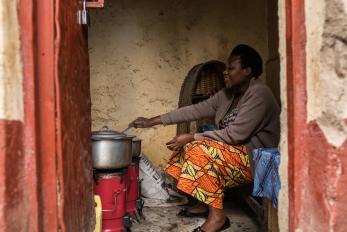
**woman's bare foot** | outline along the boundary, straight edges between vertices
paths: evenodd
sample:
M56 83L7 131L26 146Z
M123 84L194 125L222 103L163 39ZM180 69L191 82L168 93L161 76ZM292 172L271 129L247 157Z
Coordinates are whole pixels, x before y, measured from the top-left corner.
M215 208L209 206L209 214L207 219L203 225L200 227L206 232L215 232L221 229L226 221L226 217L223 209L219 209Z

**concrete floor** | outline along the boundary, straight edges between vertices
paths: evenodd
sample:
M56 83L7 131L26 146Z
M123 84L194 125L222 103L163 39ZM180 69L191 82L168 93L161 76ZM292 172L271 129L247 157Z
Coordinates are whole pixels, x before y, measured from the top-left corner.
M177 217L176 215L182 207L176 206L170 207L144 207L144 215L146 219L141 221L141 223L132 225L131 232L191 232L195 228L203 224L204 219L194 218L189 218ZM231 221L231 227L224 232L258 232L259 230L258 226L248 208L237 199L234 201L230 201L225 203L225 208L227 215Z

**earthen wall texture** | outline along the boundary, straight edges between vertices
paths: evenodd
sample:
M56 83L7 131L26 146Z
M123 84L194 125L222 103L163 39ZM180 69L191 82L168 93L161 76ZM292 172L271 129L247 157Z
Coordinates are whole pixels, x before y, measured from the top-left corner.
M209 0L197 1L157 1L106 1L105 9L91 11L91 27L89 31L89 46L91 70L92 124L93 130L98 130L104 125L119 131L126 128L129 122L139 116L151 117L177 108L180 89L183 81L190 68L199 63L215 59L225 62L232 47L240 43L249 44L258 50L264 58L264 63L267 63L268 55L266 1L257 0L245 5L243 1L213 1ZM143 139L143 151L156 166L164 166L171 153L166 148L165 143L175 136L176 126L168 126L141 130L131 130L131 132Z

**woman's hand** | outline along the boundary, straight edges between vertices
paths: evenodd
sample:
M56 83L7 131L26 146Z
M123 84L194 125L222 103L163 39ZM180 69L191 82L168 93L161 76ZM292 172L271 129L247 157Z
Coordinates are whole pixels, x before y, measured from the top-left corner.
M185 145L190 142L194 141L194 135L190 134L183 134L175 137L170 141L166 143L168 149L176 151L178 151L182 149L184 145Z
M158 116L148 119L149 118L140 117L133 121L129 124L129 127L140 128L148 128L162 123L160 119L160 116Z
M140 128L148 128L152 126L151 120L147 118L141 117L140 117L136 119L129 124L129 127Z

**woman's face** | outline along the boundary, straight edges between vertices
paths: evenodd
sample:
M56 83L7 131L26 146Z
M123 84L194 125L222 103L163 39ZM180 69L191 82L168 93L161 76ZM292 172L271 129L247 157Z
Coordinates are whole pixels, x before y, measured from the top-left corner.
M245 81L248 76L250 75L251 70L252 69L248 68L243 69L241 65L241 61L239 56L230 56L228 60L226 68L224 72L223 73L225 81L226 87L229 88L235 87Z

